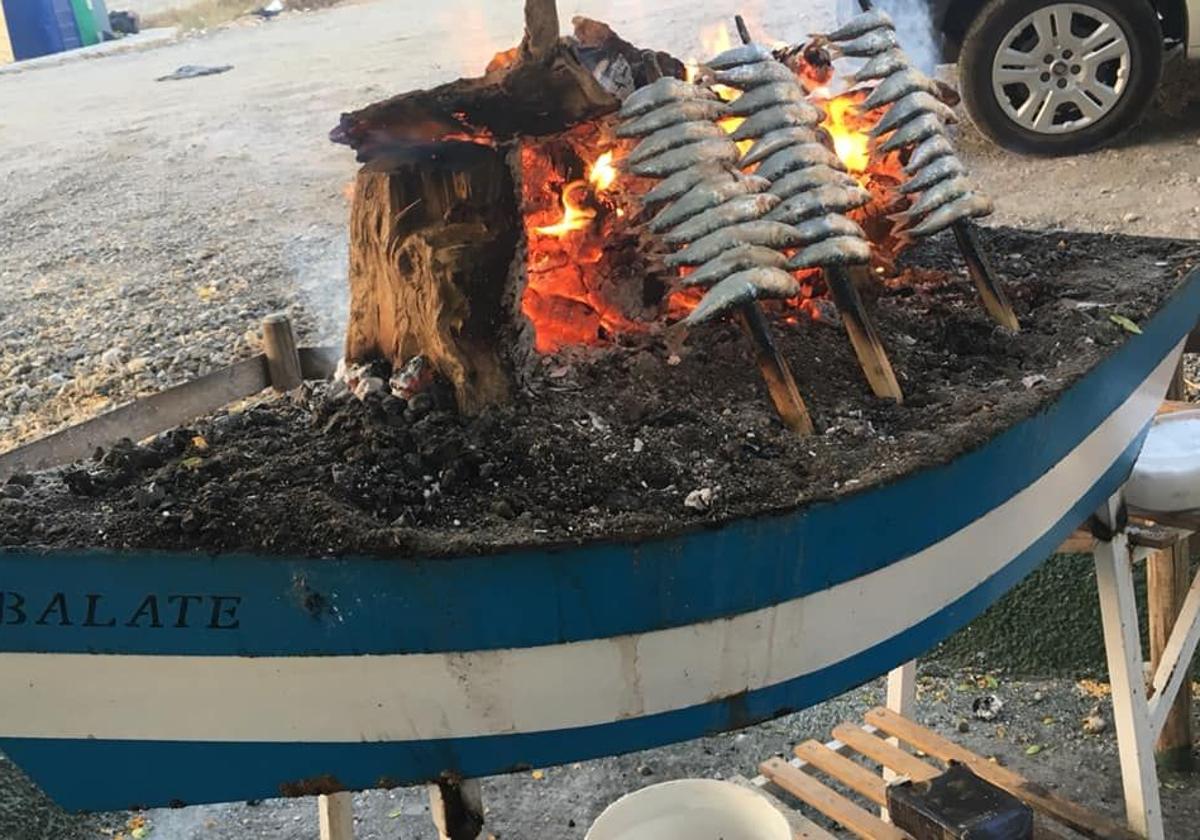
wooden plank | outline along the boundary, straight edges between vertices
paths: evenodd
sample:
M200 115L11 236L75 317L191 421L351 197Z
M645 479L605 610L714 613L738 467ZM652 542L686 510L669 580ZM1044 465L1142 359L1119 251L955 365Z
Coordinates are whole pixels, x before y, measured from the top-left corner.
M1174 697L1174 692L1179 691L1188 672L1188 667L1200 641L1200 571L1193 580L1173 628L1161 654L1161 662L1154 674L1152 685L1154 694L1149 703L1149 714L1152 731L1158 732L1166 718L1169 705L1164 704L1164 698Z
M303 382L301 364L296 342L296 336L290 319L285 313L274 313L265 317L262 322L263 346L272 387L279 392L287 392L299 387Z
M303 377L307 380L322 380L331 378L335 373L338 363L342 357L342 348L335 346L299 347L299 355Z
M1127 536L1131 545L1156 549L1173 549L1176 543L1180 538L1178 531L1174 529L1153 524L1130 524L1127 528ZM1183 586L1186 588L1186 581Z
M844 723L837 726L833 731L834 737L858 753L894 771L915 781L926 781L941 774L942 770L911 755L853 724Z
M1150 714L1152 731L1157 731L1156 757L1160 767L1183 773L1192 769L1191 690L1189 676L1190 656L1174 663L1164 659L1163 655L1188 593L1190 581L1188 540L1178 538L1172 533L1173 540L1171 546L1152 555L1147 559L1147 620L1152 669L1156 675L1164 660L1168 665L1168 677L1163 680L1164 685L1171 683L1171 668L1183 671L1176 694L1165 693L1151 701ZM1160 727L1156 718L1160 707L1167 710Z
M731 782L747 789L752 790L763 797L785 817L791 830L793 840L837 840L834 836L796 810L789 807L756 781L751 781L740 775L736 775L730 778ZM765 785L768 781L765 777L760 777Z
M798 758L825 773L878 805L887 805L886 785L883 779L859 764L826 747L817 741L809 740L796 746L793 751Z
M1094 559L1108 669L1112 691L1113 717L1117 737L1127 821L1135 833L1150 840L1160 840L1164 837L1158 781L1153 752L1154 734L1151 729L1146 692L1136 593L1134 587L1128 544L1124 533L1118 530L1110 541L1101 541L1093 555ZM1106 523L1116 522L1121 498L1114 495L1098 514Z
M1200 511L1196 510L1167 512L1159 512L1145 511L1130 506L1129 513L1131 517L1169 527L1176 528L1192 532L1200 531Z
M911 721L894 714L885 708L877 707L866 714L865 719L880 729L943 761L957 761L967 766L977 775L1006 790L1035 809L1055 818L1087 837L1109 840L1136 840L1137 836L1134 832L1059 796L1008 769L987 760Z
M201 378L133 402L96 417L0 455L0 482L16 473L43 469L90 457L97 447L109 447L124 438L141 440L214 411L227 404L252 396L269 386L269 380L265 357L260 355L212 372Z
M1095 546L1096 538L1088 531L1084 529L1078 529L1059 546L1054 553L1059 554L1090 554Z
M759 765L761 772L782 789L819 811L827 817L865 840L911 840L910 836L853 803L816 779L779 758L773 758Z
M353 803L352 794L344 792L327 795L320 795L318 799L319 832L320 840L353 840L354 831L353 822Z
M1162 415L1174 413L1187 410L1194 410L1200 407L1200 405L1179 400L1173 399L1167 399L1162 402L1156 411L1156 415Z

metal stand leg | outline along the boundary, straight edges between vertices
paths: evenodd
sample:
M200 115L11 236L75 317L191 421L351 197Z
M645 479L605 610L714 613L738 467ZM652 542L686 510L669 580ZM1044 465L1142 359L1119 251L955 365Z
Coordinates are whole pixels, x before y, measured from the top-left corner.
M485 836L481 786L477 780L468 779L460 781L444 781L428 785L432 818L439 833L439 840L483 840Z
M1141 642L1139 635L1137 605L1127 538L1123 530L1117 530L1110 540L1097 542L1094 555L1108 666L1112 690L1114 722L1117 735L1128 824L1132 830L1150 840L1163 840L1164 833L1154 752L1155 734L1151 725L1144 678ZM1110 527L1118 521L1118 511L1123 502L1119 494L1111 499L1097 515Z
M347 792L328 795L320 795L318 800L320 840L353 840L353 803L352 794Z

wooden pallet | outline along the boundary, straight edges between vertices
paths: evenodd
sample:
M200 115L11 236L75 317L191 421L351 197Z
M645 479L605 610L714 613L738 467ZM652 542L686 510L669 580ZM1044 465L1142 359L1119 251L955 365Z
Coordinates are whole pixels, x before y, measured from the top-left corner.
M863 840L911 840L910 835L886 821L887 782L884 777L886 773L920 782L938 776L950 760L962 763L980 777L1005 790L1031 807L1037 815L1039 837L1070 837L1069 829L1084 837L1100 840L1137 840L1137 836L1126 827L1066 799L1004 767L979 756L888 708L878 707L865 714L863 723L843 723L833 730L833 740L824 744L811 740L796 746L794 759L770 758L760 765L761 776L754 783L765 791L774 786ZM833 840L833 835L810 822L804 836L818 840ZM831 783L849 791L848 795L835 790ZM901 749L906 745L917 754Z

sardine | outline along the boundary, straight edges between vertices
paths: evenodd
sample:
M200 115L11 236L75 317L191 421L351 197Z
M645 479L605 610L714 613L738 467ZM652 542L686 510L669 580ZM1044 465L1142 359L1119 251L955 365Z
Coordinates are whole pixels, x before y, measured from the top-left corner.
M953 146L945 136L938 134L927 139L916 146L904 167L905 172L911 175L938 158L954 154Z
M711 286L728 276L747 269L762 267L785 268L788 260L780 251L765 246L742 244L729 250L682 278L681 285L689 287L700 286Z
M792 225L819 216L830 213L843 213L863 206L871 200L870 193L860 187L821 186L791 197L766 215L766 219Z
M894 103L875 126L870 130L869 135L874 138L896 129L910 120L924 113L930 113L936 116L945 124L957 123L958 119L954 111L949 107L932 95L923 91L917 91L901 98Z
M890 215L890 219L907 223L925 216L938 208L971 192L971 185L967 177L955 176L939 182L921 193L920 197L905 211Z
M845 188L858 187L859 183L853 176L844 171L823 165L816 165L786 174L771 185L770 192L785 200L803 192L824 186L832 186Z
M954 155L948 155L935 160L920 170L912 177L899 186L899 192L903 194L910 194L923 191L944 180L966 174L966 169L959 159Z
M740 157L740 152L735 144L726 138L700 141L673 149L633 165L630 170L638 176L664 178L701 163L712 162L734 164Z
M764 160L776 152L788 147L799 144L822 142L824 131L818 128L798 127L788 127L769 132L756 141L741 159L738 165L744 168Z
M788 267L793 270L810 268L842 266L869 263L871 254L869 241L855 236L842 236L830 238L804 248L789 260Z
M807 102L803 88L795 82L777 82L756 87L729 103L729 115L744 117L776 105L794 104L798 107L813 108L813 119L819 122L825 116Z
M642 161L647 160L661 153L702 140L726 137L726 133L718 124L710 122L689 122L674 125L651 134L640 142L621 163L625 168Z
M853 39L832 44L832 49L844 57L873 57L898 47L898 42L894 30L887 28L875 28Z
M796 75L785 65L773 59L713 72L713 78L716 82L745 90L768 84L783 82L796 82Z
M854 16L837 29L823 36L829 41L835 42L846 41L860 36L875 29L884 28L894 29L894 23L891 17L884 11L877 9L871 9Z
M904 53L897 49L882 53L872 58L852 76L853 80L859 83L871 80L884 79L894 73L907 69L911 66Z
M785 270L772 267L755 267L729 275L714 285L705 295L697 306L683 322L690 326L700 324L738 306L764 298L785 299L799 294L800 286L797 280Z
M792 127L815 127L819 121L814 121L808 108L799 108L794 105L779 105L756 113L744 121L730 136L736 141L757 139L770 132L780 129Z
M888 136L888 138L874 149L875 154L882 155L920 142L936 135L943 135L945 129L941 122L935 115L928 113L923 113L906 122Z
M808 220L794 226L799 245L808 245L828 239L838 237L856 237L865 239L865 234L861 227L853 220L843 215L836 213L832 213Z
M677 199L702 182L734 181L739 179L740 174L730 167L712 163L706 163L675 174L664 180L649 191L642 198L642 203L649 205Z
M721 70L728 69L746 64L751 64L770 60L774 58L772 51L766 46L754 43L731 48L725 51L705 63L705 67L715 70Z
M764 220L755 220L728 227L705 236L676 253L666 256L664 263L670 267L702 265L740 244L749 244L777 248L789 247L796 243L795 231L791 226L774 221Z
M721 101L701 100L686 100L665 105L619 126L614 133L619 137L636 137L649 135L664 128L681 123L695 121L712 121L727 115L727 105Z
M716 207L710 209L675 227L664 238L668 244L681 245L693 242L708 234L733 225L761 218L779 204L781 199L768 193L762 193L736 197Z
M643 115L661 106L674 102L690 100L718 100L717 94L708 88L671 77L662 77L656 81L635 91L626 98L619 112L621 119L628 119Z
M773 182L787 173L810 166L820 165L835 169L844 168L844 165L835 153L821 143L809 143L791 146L775 153L769 157L755 170L755 174Z
M859 112L864 113L894 102L911 93L921 91L935 95L937 90L933 80L914 68L909 67L892 73L885 78L858 107Z
M739 196L762 193L771 185L765 180L752 175L732 180L719 178L699 182L672 204L661 212L647 226L652 232L659 233L669 230L704 212L720 205L731 199Z
M944 205L928 215L919 223L900 232L899 237L906 240L933 235L963 220L982 217L991 214L994 208L991 200L977 193L970 192Z

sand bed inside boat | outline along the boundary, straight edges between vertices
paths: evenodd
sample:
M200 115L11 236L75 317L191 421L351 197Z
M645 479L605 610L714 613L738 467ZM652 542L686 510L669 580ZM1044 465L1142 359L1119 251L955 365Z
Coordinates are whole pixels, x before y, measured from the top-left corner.
M524 545L646 538L789 509L855 492L949 461L1036 412L1132 335L1129 328L1153 314L1200 257L1200 243L1172 240L994 229L982 233L1023 325L1019 335L998 328L985 316L949 236L927 242L903 255L903 272L870 303L907 398L901 406L872 397L839 323L773 314L779 340L817 424L817 435L799 438L783 427L770 406L743 335L730 323L695 329L683 348L668 347L662 333L623 338L614 345L547 356L513 404L475 417L460 416L437 387L407 402L384 395L357 401L337 385L315 383L289 396L267 396L140 444L120 445L83 464L13 479L0 490L0 546L143 548L312 555L374 553L395 556L475 554Z

